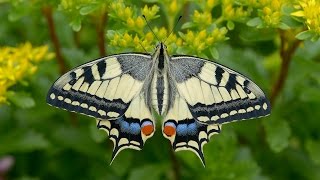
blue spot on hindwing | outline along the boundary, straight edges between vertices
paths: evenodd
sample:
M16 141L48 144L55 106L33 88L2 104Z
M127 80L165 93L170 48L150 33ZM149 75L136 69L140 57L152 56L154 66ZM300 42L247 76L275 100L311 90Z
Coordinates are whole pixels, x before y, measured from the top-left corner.
M187 135L188 132L187 127L188 127L187 124L178 124L177 129L176 127L176 131L178 135L183 135L181 136Z
M188 132L187 131L188 135L196 135L197 131L198 128L196 123L195 122L190 124L189 124L187 128L187 130Z
M139 134L141 130L140 124L138 123L130 123L130 133L133 134Z

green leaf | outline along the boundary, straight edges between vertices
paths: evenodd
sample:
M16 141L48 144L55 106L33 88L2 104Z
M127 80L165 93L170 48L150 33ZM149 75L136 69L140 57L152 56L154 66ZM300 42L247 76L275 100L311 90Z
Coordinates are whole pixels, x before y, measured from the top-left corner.
M288 25L284 23L280 23L279 26L280 29L287 30L288 30L292 28Z
M80 31L82 24L81 26L82 20L82 18L78 17L74 19L72 20L74 21L71 21L70 25L74 31L78 31L76 32Z
M235 27L235 25L233 21L228 21L227 23L227 27L229 30L233 30Z
M320 165L320 142L318 141L308 140L306 143L306 148L308 152L310 157L316 164Z
M182 29L186 29L191 28L196 26L196 24L192 22L187 22L183 24L181 28Z
M289 138L291 134L291 132L290 128L288 124L285 120L278 118L267 118L269 119L265 119L263 122L266 132L267 137L267 141L271 149L275 152L279 152L286 148L289 144Z
M165 166L157 165L146 165L148 166L144 166L133 169L129 175L129 180L133 180L150 179L156 180L159 179L163 179L161 178L165 171Z
M262 24L262 21L260 17L256 17L252 19L247 22L247 25L253 27L254 27L258 26Z
M218 50L214 47L212 48L210 48L210 52L213 58L217 60L219 59L219 54Z
M106 136L107 136L105 132L106 131L100 130L98 129L95 122L91 122L93 123L90 123L90 132L92 139L93 139L98 143L102 142L106 140Z
M314 36L314 33L308 30L306 31L301 32L296 35L296 38L300 40L304 40L309 39L313 36Z
M6 95L7 95L8 100L14 104L15 105L21 108L30 108L35 106L35 102L33 98L31 96L24 92L18 92L8 91Z
M98 4L92 4L88 5L84 7L83 6L80 10L80 14L82 15L86 15L91 13L97 9L99 7Z
M33 131L23 132L25 131L16 131L9 133L4 136L0 138L0 141L2 145L0 147L0 154L5 154L9 152L11 153L14 152L30 152L35 150L44 149L48 147L49 147L49 143L43 136L43 135L37 132Z

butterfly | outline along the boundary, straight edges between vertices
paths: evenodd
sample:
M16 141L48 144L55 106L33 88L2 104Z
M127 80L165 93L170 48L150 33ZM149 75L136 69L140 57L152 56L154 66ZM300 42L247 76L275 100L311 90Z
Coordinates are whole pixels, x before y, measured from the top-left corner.
M271 110L270 104L263 91L253 82L245 76L231 69L217 63L197 57L181 55L169 56L166 45L160 41L152 55L140 53L126 53L107 56L76 67L63 75L53 84L48 93L46 101L50 105L70 111L87 115L96 118L97 127L106 131L109 137L114 143L111 163L119 152L127 148L141 150L147 139L152 137L156 129L155 114L162 116L162 132L164 137L169 139L175 151L189 150L195 153L200 159L203 165L205 165L203 150L204 144L208 143L212 135L220 133L222 124L234 121L260 117L269 115Z

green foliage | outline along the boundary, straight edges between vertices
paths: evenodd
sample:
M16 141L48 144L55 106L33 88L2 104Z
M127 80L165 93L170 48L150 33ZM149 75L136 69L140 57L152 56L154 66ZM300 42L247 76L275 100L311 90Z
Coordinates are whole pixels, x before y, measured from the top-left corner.
M15 160L13 168L8 172L0 173L0 180L4 175L10 179L182 179L320 179L320 110L320 87L319 42L314 42L320 37L319 2L315 0L209 0L205 1L173 0L116 1L94 0L29 1L25 0L0 1L0 45L3 50L27 42L39 46L47 43L56 54L54 60L37 63L23 64L24 60L8 58L12 61L30 68L25 68L23 72L33 71L27 75L13 69L8 71L10 63L4 58L3 51L0 58L0 162L4 156L11 155ZM212 59L246 75L256 82L272 100L272 115L266 118L245 121L224 125L221 134L213 136L204 149L207 167L203 168L196 156L190 152L178 152L171 155L171 146L161 134L160 121L154 137L149 140L142 151L122 151L110 167L108 163L111 157L112 142L107 139L105 132L96 130L95 120L81 115L76 115L48 106L45 102L46 92L52 84L61 74L61 60L68 69L97 58L105 53L110 54L135 51L151 53L158 40L150 31L142 17L142 13L147 17L152 29L161 41L167 38L166 43L171 54L181 54L194 55ZM184 16L169 37L168 36L180 15ZM279 77L283 77L282 87L276 89ZM48 24L50 15L54 23L53 30ZM54 42L52 32L57 35L58 42ZM14 83L1 84L4 79ZM19 79L10 77L14 72ZM287 66L288 75L282 73ZM57 47L61 53L59 57Z

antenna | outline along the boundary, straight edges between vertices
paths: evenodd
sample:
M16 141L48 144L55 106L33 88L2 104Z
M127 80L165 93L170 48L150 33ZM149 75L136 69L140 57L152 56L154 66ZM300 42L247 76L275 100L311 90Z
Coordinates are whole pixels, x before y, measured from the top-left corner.
M168 38L169 38L173 31L173 29L174 31L176 27L180 20L181 20L182 16L179 16L179 17L175 25L172 29L168 36L167 37L164 41L163 43L165 43Z
M145 16L146 15L142 15L146 22L149 28L159 42L160 42L159 38L158 38L150 26Z
M146 53L148 53L146 49L144 47L140 41L139 42L139 43Z

